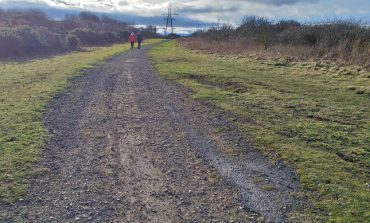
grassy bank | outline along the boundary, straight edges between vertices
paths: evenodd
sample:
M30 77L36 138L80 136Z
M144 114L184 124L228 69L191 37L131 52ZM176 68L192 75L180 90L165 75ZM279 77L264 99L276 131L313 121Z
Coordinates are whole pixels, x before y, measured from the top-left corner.
M69 78L80 75L80 70L84 68L88 68L100 61L117 54L129 50L128 44L122 44L109 47L103 47L85 48L87 52L76 52L58 56L52 58L35 60L20 63L18 62L0 62L0 174L0 200L7 202L11 202L26 192L27 186L26 177L38 172L32 168L32 164L39 158L40 151L48 134L43 126L41 120L41 115L46 104L53 96L57 92L62 90L68 82ZM148 40L145 44L157 42L159 40Z
M273 159L279 158L294 164L300 177L305 195L307 195L313 206L309 212L318 222L366 222L370 216L369 208L370 196L369 186L370 148L370 74L358 68L352 67L343 68L312 63L291 63L243 58L236 56L219 56L193 51L177 46L176 42L172 41L161 45L153 49L150 54L156 67L163 77L175 80L193 90L192 98L209 102L235 115L242 117L237 125L249 135L255 147Z

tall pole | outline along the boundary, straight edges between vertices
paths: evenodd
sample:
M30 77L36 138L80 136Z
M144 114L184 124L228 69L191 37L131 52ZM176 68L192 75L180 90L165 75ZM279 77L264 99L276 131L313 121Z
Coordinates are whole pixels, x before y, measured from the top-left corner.
M173 3L169 2L168 8L165 20L166 21L165 32L165 36L169 35L168 34L168 30L170 27L171 33L174 33L174 26L173 26L175 18L174 17L175 13L174 15L173 10L172 4Z
M171 17L170 9L169 7L167 14L166 23L165 32L165 36L167 36L168 29L169 23L169 21Z

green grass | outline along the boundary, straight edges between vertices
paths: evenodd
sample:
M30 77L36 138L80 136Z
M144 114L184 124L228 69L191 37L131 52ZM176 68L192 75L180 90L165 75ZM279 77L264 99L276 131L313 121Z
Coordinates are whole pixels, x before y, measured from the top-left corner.
M122 44L109 47L100 47L86 48L87 52L75 52L46 59L40 59L23 62L0 62L0 174L0 200L7 202L12 202L21 196L24 195L27 189L27 177L40 171L33 168L33 164L39 157L40 151L47 136L47 131L43 126L41 120L41 115L46 104L57 92L63 90L67 83L69 78L76 76L81 75L80 69L89 68L93 65L107 58L123 52L129 50L128 44ZM158 42L160 40L147 40L146 44Z
M192 98L209 102L231 114L244 117L247 121L236 124L249 135L255 148L268 155L278 152L280 158L295 165L305 194L313 206L308 212L317 222L367 222L370 217L369 165L370 159L370 73L355 67L343 68L312 63L289 63L279 67L278 62L231 56L212 55L184 49L172 41L152 49L150 54L154 64L163 77L172 79L193 90Z

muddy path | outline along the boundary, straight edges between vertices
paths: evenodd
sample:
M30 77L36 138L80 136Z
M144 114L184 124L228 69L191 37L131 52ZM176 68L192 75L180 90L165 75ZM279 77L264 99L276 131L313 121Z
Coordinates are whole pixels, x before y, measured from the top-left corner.
M57 95L49 104L43 117L44 124L52 135L43 152L43 158L37 166L43 172L33 179L27 196L14 204L1 204L0 217L1 222L288 222L287 213L300 207L300 203L292 194L299 191L299 182L292 168L281 163L272 164L249 146L247 139L234 127L227 115L208 105L193 101L189 99L187 90L168 80L161 79L146 56L149 46L142 50L134 50L111 59L86 72L84 76L73 79L65 91ZM230 155L229 150L244 151L238 155ZM228 130L223 132L214 131L221 128Z

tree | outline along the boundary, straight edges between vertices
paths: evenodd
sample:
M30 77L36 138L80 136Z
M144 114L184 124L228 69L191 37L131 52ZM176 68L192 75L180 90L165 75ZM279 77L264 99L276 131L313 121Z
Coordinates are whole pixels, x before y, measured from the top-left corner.
M250 16L244 18L240 27L237 28L237 32L242 38L251 39L256 41L264 45L265 51L271 43L274 32L273 33L274 29L272 24L267 18L261 17Z
M81 12L79 16L82 21L87 21L98 22L96 23L100 22L100 18L96 15L90 12Z

